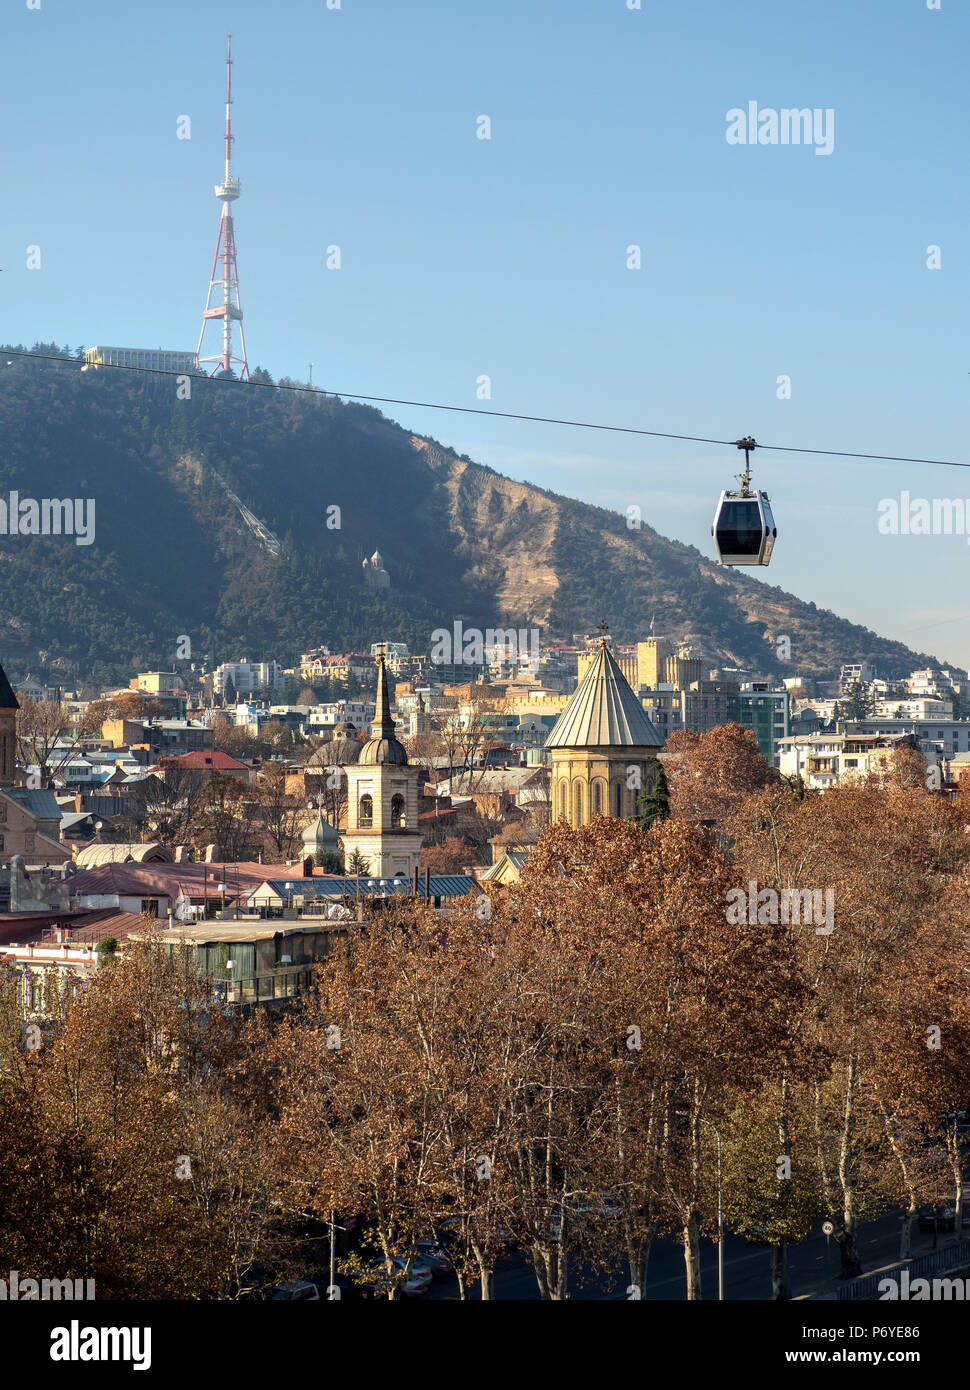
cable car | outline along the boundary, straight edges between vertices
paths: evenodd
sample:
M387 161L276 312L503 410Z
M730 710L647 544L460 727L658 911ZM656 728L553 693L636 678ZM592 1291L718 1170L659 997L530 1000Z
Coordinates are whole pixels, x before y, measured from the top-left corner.
M724 565L768 565L777 534L767 493L751 489L749 455L756 446L754 439L749 437L737 442L737 447L745 449L746 463L744 474L738 475L741 486L739 491L721 491L712 527L718 563Z

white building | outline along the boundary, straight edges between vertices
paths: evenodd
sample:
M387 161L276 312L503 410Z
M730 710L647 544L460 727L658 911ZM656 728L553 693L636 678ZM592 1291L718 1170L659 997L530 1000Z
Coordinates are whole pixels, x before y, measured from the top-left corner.
M927 721L935 719L953 720L953 704L951 699L924 697L899 699L890 697L876 701L875 716L881 718L901 718L919 721Z
M882 718L877 716L857 721L846 721L844 728L847 734L880 735L884 737L899 735L914 735L919 743L941 748L944 753L970 752L970 721L935 718L924 720Z
M894 751L906 739L903 733L884 735L853 733L820 733L794 736L780 740L778 747L778 769L784 777L801 776L807 789L824 790L844 782L860 780L871 773L885 771L891 764Z
M844 694L849 685L868 684L876 678L876 668L868 663L851 663L842 665L840 673L840 688Z
M284 674L278 662L274 660L267 662L251 662L245 658L238 662L226 662L217 667L213 676L213 687L216 694L222 695L229 681L237 694L248 694L264 688L274 691L282 688L284 684Z
M363 728L369 721L375 709L372 703L356 700L341 699L337 701L324 703L310 707L307 713L306 725L309 730L319 731L333 728L336 724L350 722L357 728Z
M104 346L94 346L84 350L85 369L106 366L134 368L184 373L199 372L196 352L158 349L154 350Z

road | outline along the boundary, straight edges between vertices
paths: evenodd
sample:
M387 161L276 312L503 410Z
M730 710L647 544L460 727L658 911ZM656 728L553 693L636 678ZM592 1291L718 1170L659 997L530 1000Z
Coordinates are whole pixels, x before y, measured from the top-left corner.
M770 1251L730 1235L724 1241L725 1300L762 1300L771 1298ZM839 1277L838 1245L816 1229L802 1244L788 1248L793 1298L811 1294ZM683 1249L673 1238L656 1239L651 1246L647 1284L642 1296L647 1300L682 1300L687 1296ZM858 1246L864 1273L898 1260L901 1215L892 1213L860 1227ZM495 1273L494 1297L498 1300L537 1300L539 1296L534 1272L519 1251L498 1263ZM579 1300L625 1300L628 1280L624 1272L611 1290L579 1276L570 1279L570 1297ZM705 1299L717 1299L717 1248L714 1242L701 1240L702 1293ZM457 1298L457 1282L450 1279L435 1282L428 1297L434 1300ZM921 1254L933 1248L933 1234L914 1232L912 1254ZM939 1234L940 1246L953 1237ZM477 1286L471 1298L478 1298Z

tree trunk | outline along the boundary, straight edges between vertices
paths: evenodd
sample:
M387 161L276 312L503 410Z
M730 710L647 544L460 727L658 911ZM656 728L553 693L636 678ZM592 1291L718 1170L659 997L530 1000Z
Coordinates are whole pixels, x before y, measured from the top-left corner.
M948 1139L948 1146L953 1176L955 1201L954 1206L954 1237L958 1240L962 1238L963 1232L963 1219L964 1189L961 1160L961 1155L956 1124L954 1120Z
M903 1218L901 1225L901 1231L899 1257L900 1261L909 1259L912 1246L912 1238L914 1225L916 1220L917 1210L911 1197L909 1207Z
M842 1231L838 1237L841 1261L841 1276L847 1279L856 1277L862 1273L862 1267L857 1248L857 1236L853 1163L853 1151L855 1115L854 1098L856 1079L856 1057L850 1057L847 1069L842 1138L839 1159L839 1178L842 1191Z
M771 1246L771 1266L772 1300L790 1300L791 1293L787 1252L787 1245L783 1240Z
M687 1284L687 1300L692 1301L701 1301L702 1297L699 1245L699 1235L696 1222L692 1215L685 1223L683 1231L683 1239Z

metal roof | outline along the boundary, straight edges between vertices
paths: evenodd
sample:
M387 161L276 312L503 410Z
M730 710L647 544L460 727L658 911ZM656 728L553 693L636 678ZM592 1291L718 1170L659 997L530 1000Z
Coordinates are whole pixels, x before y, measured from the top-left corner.
M329 876L266 880L265 884L279 897L331 898L352 897L361 896L379 896L384 893L405 896L412 892L412 879L376 878L364 875L360 877ZM471 875L432 875L430 879L430 897L456 897L466 895L477 880ZM419 897L424 894L424 877L420 876L418 888ZM248 895L252 896L260 889L256 889ZM288 882L293 888L287 888Z
M662 739L637 698L604 640L576 690L563 710L545 743L544 748L633 747L660 748Z
M45 789L30 789L22 787L5 787L2 792L21 806L37 819L59 821L62 813L61 808L58 804L52 791Z
M7 710L14 710L19 708L19 704L14 693L7 677L3 670L2 666L0 666L0 709Z

